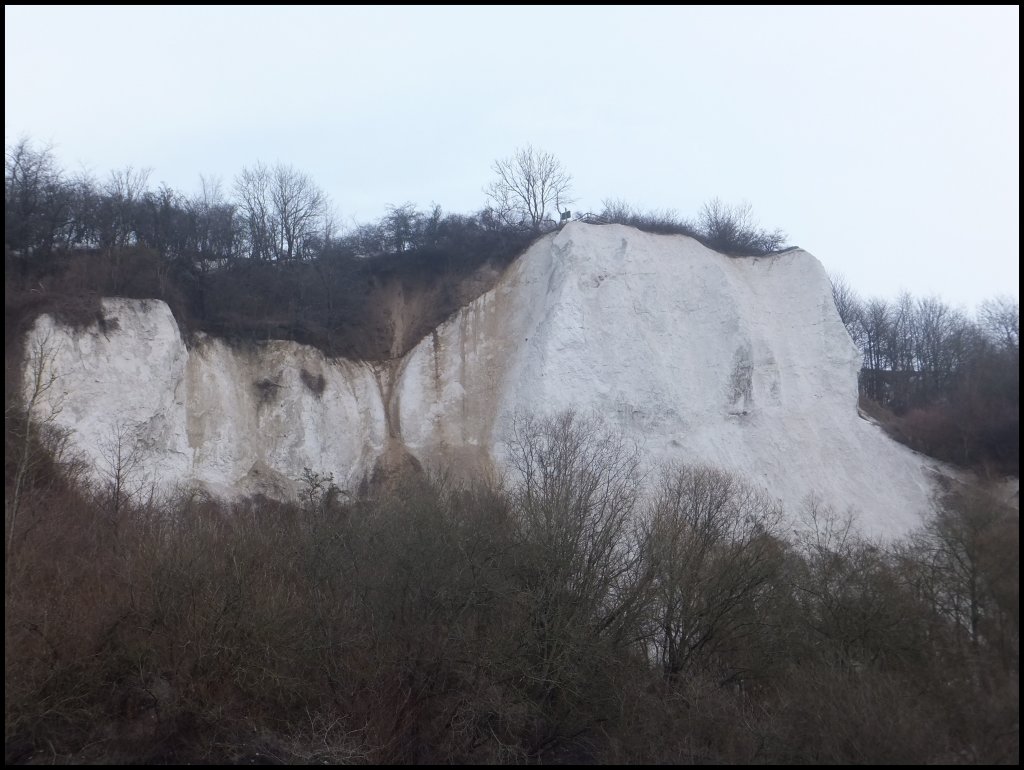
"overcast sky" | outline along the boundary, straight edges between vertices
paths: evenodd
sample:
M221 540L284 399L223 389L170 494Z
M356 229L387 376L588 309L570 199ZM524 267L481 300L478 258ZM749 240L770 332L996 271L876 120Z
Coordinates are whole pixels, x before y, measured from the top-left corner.
M1019 297L1019 7L810 8L662 7L312 8L74 8L5 6L5 143L27 136L54 145L61 165L102 175L127 164L152 168L151 181L193 192L200 173L230 182L239 169L258 160L280 161L308 172L329 194L344 223L378 218L390 204L438 205L463 214L482 208L493 161L528 143L555 154L574 177L575 211L599 210L605 198L692 217L709 198L749 203L762 225L781 228L864 295L893 297L903 288L921 296L935 294L968 309L997 293Z

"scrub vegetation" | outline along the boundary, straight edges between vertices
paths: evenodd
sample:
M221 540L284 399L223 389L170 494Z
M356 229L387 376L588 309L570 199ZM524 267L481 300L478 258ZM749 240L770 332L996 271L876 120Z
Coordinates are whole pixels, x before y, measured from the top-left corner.
M58 434L9 414L7 425L7 499L16 491L17 517L7 520L5 564L5 697L7 762L316 762L1017 763L1019 703L1019 516L979 490L950 487L923 528L899 542L871 542L858 535L846 515L809 500L802 511L783 512L766 494L715 468L682 466L641 478L635 449L596 418L567 413L545 419L521 417L507 439L511 471L501 482L465 486L420 474L393 477L358 500L342 501L329 474L306 470L299 503L252 499L224 505L191 488L157 501L132 477L131 448L112 456L107 483L89 483Z

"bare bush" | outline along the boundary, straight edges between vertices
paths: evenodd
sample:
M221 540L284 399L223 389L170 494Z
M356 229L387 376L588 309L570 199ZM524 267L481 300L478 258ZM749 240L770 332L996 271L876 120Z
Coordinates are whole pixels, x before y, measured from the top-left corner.
M787 236L780 229L768 230L761 227L753 218L751 205L747 203L730 206L715 198L705 204L698 217L698 229L709 247L727 254L736 255L761 255L771 253L783 249Z
M842 513L812 497L807 500L801 514L801 525L795 532L797 545L803 558L789 576L801 609L800 621L805 643L828 668L843 671L860 671L887 666L912 668L918 658L918 646L925 643L920 609L913 597L903 589L899 566L889 549L862 536L854 526L854 516L851 510Z
M601 222L631 226L643 231L661 234L679 234L697 238L701 237L696 226L673 210L669 209L649 211L640 211L621 199L607 199L602 201Z
M53 365L60 350L48 335L35 341L27 352L24 364L27 382L24 395L19 393L5 405L5 426L8 437L13 431L16 444L13 448L16 454L13 488L9 495L5 495L5 560L11 557L16 535L19 513L30 474L45 455L39 452L38 442L40 432L52 426L62 408L62 398L51 395L58 378Z

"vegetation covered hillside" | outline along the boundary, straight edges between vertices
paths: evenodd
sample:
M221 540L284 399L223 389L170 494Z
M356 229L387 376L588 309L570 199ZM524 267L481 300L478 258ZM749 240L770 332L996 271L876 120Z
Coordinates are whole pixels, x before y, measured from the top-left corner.
M339 502L330 478L307 471L301 502L290 505L258 498L226 506L191 488L159 501L132 483L130 464L114 464L103 483L86 483L80 464L61 450L61 437L7 417L5 590L5 749L7 761L141 762L517 762L1017 763L1019 755L1019 516L978 491L951 489L932 518L908 539L882 544L860 538L843 515L812 503L802 511L783 512L761 492L712 467L666 467L652 498L642 503L635 450L599 423L568 414L520 423L509 447L516 471L504 485L459 486L418 475L399 478L350 505Z

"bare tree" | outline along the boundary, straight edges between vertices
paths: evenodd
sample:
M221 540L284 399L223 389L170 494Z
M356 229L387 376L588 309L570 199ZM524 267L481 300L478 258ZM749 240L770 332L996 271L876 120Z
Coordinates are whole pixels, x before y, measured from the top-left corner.
M258 162L253 168L244 168L235 181L234 187L238 207L245 225L251 259L261 260L289 260L306 258L314 244L323 242L328 221L328 202L326 194L316 185L308 175L288 166L277 164L272 168Z
M1000 296L981 303L978 315L981 327L988 337L998 345L1008 350L1019 350L1019 301L1007 296Z
M548 218L548 211L551 207L560 212L564 205L572 203L574 199L570 197L572 178L553 154L528 146L519 149L509 158L497 161L491 166L497 177L485 190L501 220L510 225L528 225L535 230L539 230Z
M706 666L711 657L757 629L749 620L759 614L758 606L779 568L782 553L776 536L783 511L770 497L744 484L726 472L703 466L682 466L665 470L651 509L643 520L644 550L652 582L653 611L651 636L665 677L671 681L700 662ZM737 676L737 671L722 672L727 677Z
M327 210L327 196L312 180L308 175L289 166L278 164L273 168L271 186L271 199L274 211L274 220L278 228L277 242L278 258L290 260L307 258L311 243L322 240Z
M235 256L238 237L237 227L236 206L225 199L220 179L213 177L209 178L200 175L200 191L185 202L185 208L192 220L193 234L192 232L195 263L202 271L223 260L229 260Z
M1019 570L1019 515L980 489L965 487L946 494L937 500L935 511L917 540L919 559L931 578L928 584L934 609L955 623L974 647L979 645L987 624L992 635L1003 637L1010 628L1015 636L1019 634L1019 603L1015 589L1006 592L1005 586L1016 584Z
M520 415L514 420L505 446L514 476L513 494L522 536L542 549L551 569L566 570L561 581L577 590L596 591L600 594L610 589L610 581L589 572L616 560L626 532L626 523L637 499L641 479L637 448L609 428L597 417L583 418L570 410L548 418Z
M143 459L136 430L118 421L111 429L109 434L101 443L101 469L104 473L112 521L116 522L125 507L139 501L139 496L148 484L142 473L142 463Z
M102 246L109 248L122 248L132 244L137 235L136 230L137 225L138 207L148 190L148 182L151 171L149 168L138 168L128 165L121 169L112 171L108 180L102 189L106 204L107 211L106 224Z
M830 273L829 276L834 303L838 313L851 338L857 346L861 348L864 334L863 313L863 302L847 281L843 275L838 273Z
M968 339L971 335L970 322L964 314L935 297L917 300L911 335L914 347L913 360L914 370L919 373L914 390L914 404L931 402L939 398L941 393L947 392L953 387L955 379L965 360Z
M526 690L554 734L575 722L576 704L569 695L583 693L583 670L589 665L634 643L633 627L644 600L643 579L637 549L630 547L630 519L638 498L641 479L637 447L607 427L599 417L584 418L570 411L546 418L517 416L505 445L512 476L511 502L518 543L517 570L522 611L518 654L527 661Z
M257 260L271 260L274 255L274 235L276 228L273 211L272 190L273 181L271 171L261 161L251 168L245 167L235 179L234 190L238 207L244 224L250 258Z
M24 399L8 405L5 410L5 421L14 428L12 432L16 439L14 481L12 493L5 497L5 556L10 557L14 542L18 517L29 476L39 457L34 447L42 430L53 424L62 409L63 397L49 395L58 379L53 365L60 350L47 334L32 344L27 358L26 387Z
M862 320L863 331L862 346L864 356L861 377L861 385L863 394L876 402L883 403L885 398L886 386L884 371L888 366L885 341L888 337L893 315L893 311L888 302L876 298L868 301L863 307Z
M423 225L424 215L416 209L414 204L408 202L400 206L390 205L386 214L380 224L387 250L395 252L401 252L409 250L415 247Z
M13 249L52 249L62 232L66 230L71 216L71 190L58 166L51 145L46 145L39 149L34 148L29 138L22 138L16 144L5 147L5 243Z

